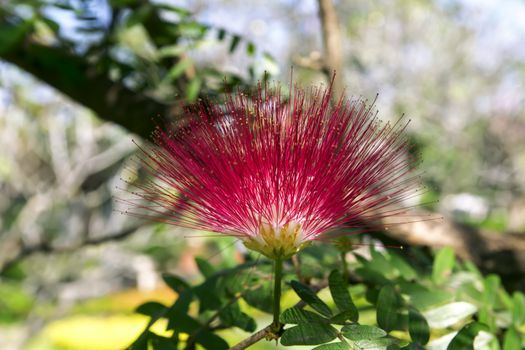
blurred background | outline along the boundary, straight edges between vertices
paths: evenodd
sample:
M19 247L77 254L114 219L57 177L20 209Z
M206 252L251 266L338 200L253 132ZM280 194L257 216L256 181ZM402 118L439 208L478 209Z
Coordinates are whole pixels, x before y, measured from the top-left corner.
M483 271L499 273L509 289L524 289L525 250L525 2L521 0L347 0L221 1L133 0L17 0L0 2L0 347L4 349L115 349L125 347L144 326L145 319L131 313L143 300L173 300L173 293L163 285L158 273L171 270L190 278L195 275L194 254L212 258L217 251L233 248L227 240L186 239L184 230L141 221L121 214L114 197L119 195L123 173L138 166L129 160L138 149L131 140L145 143L154 126L155 117L178 118L184 105L206 97L220 97L222 92L236 88L248 89L264 77L288 83L293 65L293 81L302 84L327 83L333 69L338 71L334 87L338 93L375 100L381 119L394 120L405 114L411 120L409 132L423 161L421 167L426 188L418 210L436 214L442 219L417 224L407 223L383 235L397 243L430 247L453 246L460 257L474 261Z

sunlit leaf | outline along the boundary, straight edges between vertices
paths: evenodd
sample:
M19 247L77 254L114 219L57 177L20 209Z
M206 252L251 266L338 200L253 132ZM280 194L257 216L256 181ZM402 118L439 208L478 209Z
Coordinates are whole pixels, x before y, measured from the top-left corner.
M455 254L453 249L449 247L445 247L440 250L436 255L433 266L432 278L435 283L440 284L444 282L446 278L450 275L455 265Z
M365 340L360 340L355 342L355 343L358 347L358 349L369 350L387 350L388 347L392 344L392 340L385 338L379 338L381 339Z
M465 302L454 302L426 311L423 313L428 323L431 328L445 328L451 326L468 317L472 315L477 311L477 307L471 303Z
M339 343L334 343L324 344L316 347L311 350L348 350L350 349L350 345L348 343L344 343L338 342Z
M196 77L191 80L186 89L186 99L190 102L195 101L199 94L202 82L200 78Z
M511 310L512 314L512 319L513 323L517 326L521 326L525 321L525 297L523 293L519 292L514 292L512 299L512 305L513 305Z
M360 325L354 324L356 325L350 325L344 326L341 330L342 334L347 338L353 341L364 340L371 340L384 337L388 334L383 330L379 328L373 326L365 325Z
M509 328L505 333L503 341L503 350L513 350L522 348L522 343L520 334L513 328Z

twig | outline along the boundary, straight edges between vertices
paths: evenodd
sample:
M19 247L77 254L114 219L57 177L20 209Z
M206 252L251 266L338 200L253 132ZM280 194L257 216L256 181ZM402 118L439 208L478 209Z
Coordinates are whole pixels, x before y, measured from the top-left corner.
M306 282L302 275L300 264L300 258L298 254L297 254L293 256L292 256L291 260L294 267L295 272L298 279L301 283L305 283Z
M249 337L240 342L229 349L230 350L240 350L245 349L250 346L256 343L270 335L273 324L268 325L268 326L253 334Z

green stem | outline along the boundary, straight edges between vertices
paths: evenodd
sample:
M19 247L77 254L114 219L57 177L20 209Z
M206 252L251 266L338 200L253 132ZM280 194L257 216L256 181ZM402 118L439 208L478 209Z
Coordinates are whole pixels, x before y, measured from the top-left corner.
M348 282L349 276L349 271L347 262L346 257L346 253L347 252L343 251L341 253L341 259L343 272L342 274L345 281Z
M273 305L273 320L272 327L274 331L278 332L281 328L281 324L279 320L280 312L281 287L282 274L283 266L283 262L282 258L278 258L274 260L274 282Z

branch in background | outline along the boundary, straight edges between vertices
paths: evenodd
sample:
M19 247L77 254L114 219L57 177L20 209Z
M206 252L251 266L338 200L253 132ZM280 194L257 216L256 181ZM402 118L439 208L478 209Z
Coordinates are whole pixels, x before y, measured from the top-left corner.
M336 11L331 0L319 0L319 15L321 23L323 36L324 56L322 60L323 64L323 71L329 80L331 79L334 71L337 72L333 83L333 87L336 98L342 95L344 90L343 69L343 63L342 40L339 21L337 17Z
M99 73L96 68L80 57L67 53L64 49L47 46L29 41L4 54L2 58L31 74L56 89L76 102L90 109L101 118L115 123L144 138L148 138L156 125L151 120L157 116L168 117L173 116L176 112L173 107L163 104L144 95L130 90L122 85L112 81L107 77Z
M97 245L113 241L116 241L124 239L136 232L140 226L134 226L115 233L93 238L87 238L73 245L65 246L53 246L48 242L44 241L38 244L29 246L24 246L23 243L19 243L16 254L0 262L0 276L12 266L18 262L34 254L43 253L66 253L73 252L87 246Z
M324 66L321 56L320 56L318 51L312 51L308 57L300 56L298 55L293 57L292 60L293 64L300 67L307 69L310 69L316 71L322 71Z
M452 247L460 258L472 261L484 271L500 274L511 289L525 289L525 235L516 233L499 233L482 230L454 223L446 219L423 221L424 217L429 217L429 213L416 212L409 215L421 218L420 221L405 223L391 223L395 218L384 219L384 225L391 228L383 233L389 238L406 245L423 246L435 248L446 247Z

